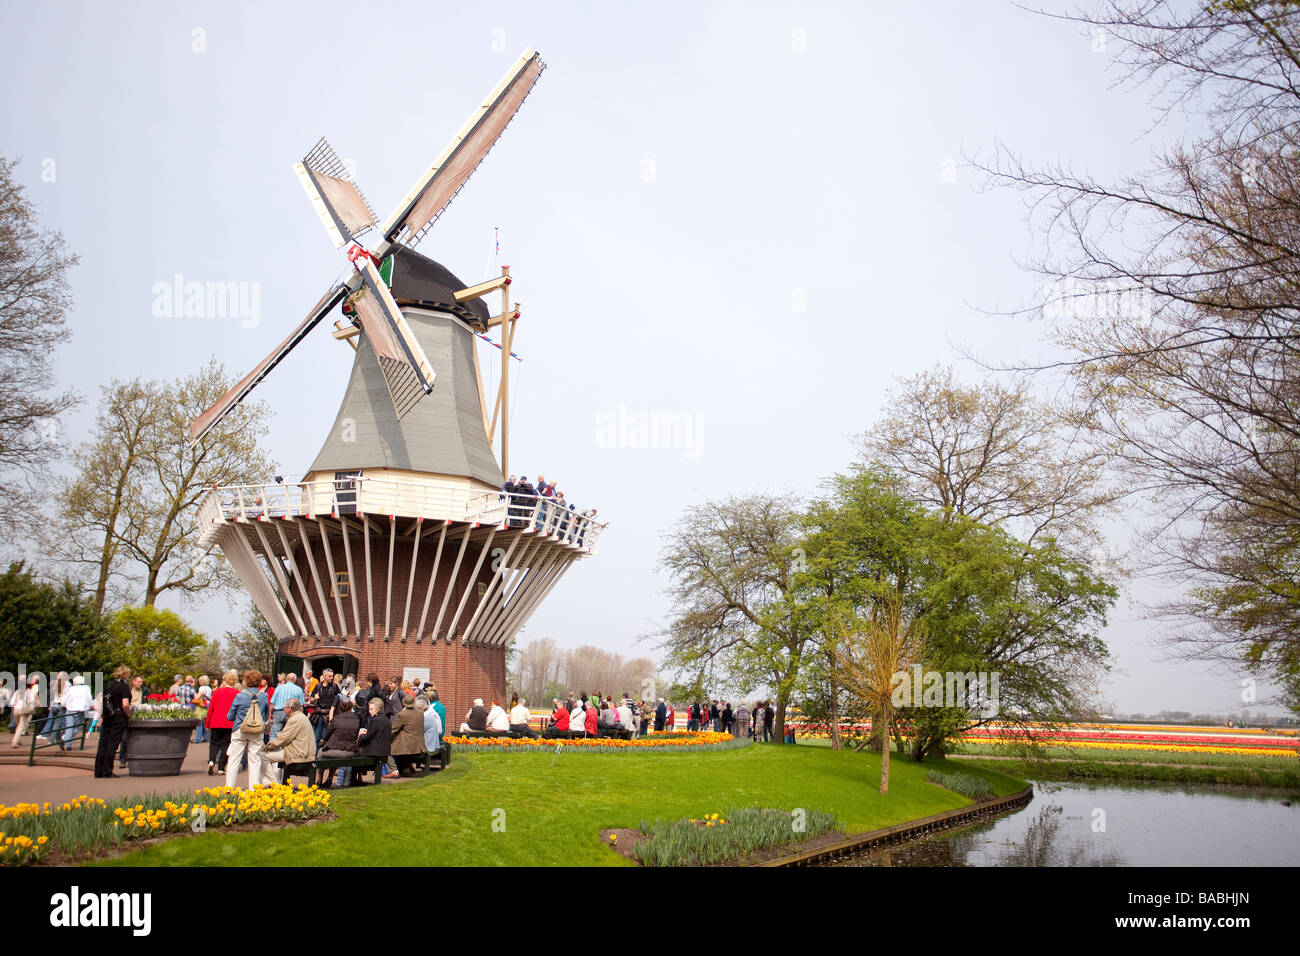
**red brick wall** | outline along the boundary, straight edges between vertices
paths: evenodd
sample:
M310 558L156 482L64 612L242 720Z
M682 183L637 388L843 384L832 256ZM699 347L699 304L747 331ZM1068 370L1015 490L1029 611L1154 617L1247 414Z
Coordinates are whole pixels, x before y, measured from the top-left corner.
M403 667L429 667L431 681L439 689L440 698L446 707L452 729L456 730L475 697L482 697L487 705L495 697L503 703L506 689L505 648L441 642L416 644L397 641L322 643L309 638L296 638L281 645L282 653L307 659L346 653L359 657L359 672L363 677L373 671L384 681L392 677L400 677Z

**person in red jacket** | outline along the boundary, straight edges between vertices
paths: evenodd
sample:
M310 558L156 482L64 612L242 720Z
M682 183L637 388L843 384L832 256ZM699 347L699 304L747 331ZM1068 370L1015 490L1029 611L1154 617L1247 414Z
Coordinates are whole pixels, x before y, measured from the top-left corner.
M584 713L584 720L585 730L589 738L594 738L597 736L599 712L597 707L589 702Z
M214 690L205 720L205 724L209 731L209 751L208 774L225 773L227 762L227 751L230 743L233 724L227 717L232 702L238 691L239 675L230 670L223 677L221 686Z
M544 736L551 737L556 736L559 732L568 732L570 720L569 712L559 700L552 700L555 707L554 713L552 714L550 726L546 729Z

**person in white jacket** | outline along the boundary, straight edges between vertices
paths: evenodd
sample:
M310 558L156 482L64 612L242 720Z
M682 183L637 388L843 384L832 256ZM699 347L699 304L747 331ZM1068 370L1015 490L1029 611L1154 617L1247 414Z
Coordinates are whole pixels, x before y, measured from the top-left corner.
M82 733L83 726L87 728L93 704L93 696L82 675L78 674L73 676L71 685L66 692L64 704L66 712L61 745L62 749L71 750L73 740Z
M495 731L504 732L509 730L509 717L505 710L500 706L499 702L494 700L488 714L487 721L487 729L490 731Z

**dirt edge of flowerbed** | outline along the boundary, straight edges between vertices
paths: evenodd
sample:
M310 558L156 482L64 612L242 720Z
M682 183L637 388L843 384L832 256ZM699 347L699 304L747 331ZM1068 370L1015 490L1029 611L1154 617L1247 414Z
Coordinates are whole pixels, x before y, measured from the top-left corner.
M40 860L24 866L69 867L102 860L114 859L138 850L172 840L203 835L187 829L140 839L129 840L97 854L87 851L74 856L57 848ZM205 833L212 832L230 833L263 831L314 825L337 820L338 816L334 811L304 820L285 820L241 823L209 828Z

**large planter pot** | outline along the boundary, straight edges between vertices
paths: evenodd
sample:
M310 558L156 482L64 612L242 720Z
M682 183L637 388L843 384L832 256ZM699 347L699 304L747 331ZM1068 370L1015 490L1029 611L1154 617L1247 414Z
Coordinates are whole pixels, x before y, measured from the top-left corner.
M195 728L200 722L196 719L177 720L165 719L141 719L130 721L126 733L128 772L130 776L153 777L179 775Z

